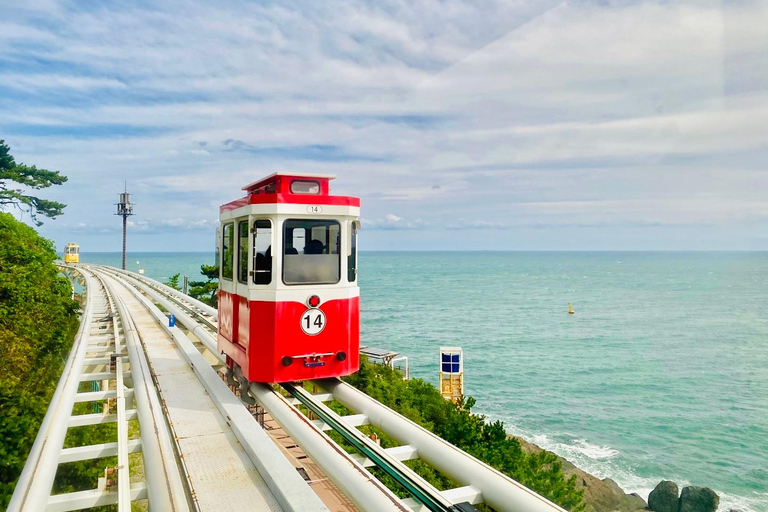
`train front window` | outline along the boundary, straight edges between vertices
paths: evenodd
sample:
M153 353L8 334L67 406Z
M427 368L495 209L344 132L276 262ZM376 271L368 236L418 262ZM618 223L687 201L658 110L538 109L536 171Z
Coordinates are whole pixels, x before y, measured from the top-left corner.
M247 221L242 221L238 223L238 252L239 256L238 261L238 281L242 283L247 283L248 271L249 253L248 249L249 227Z
M270 220L256 220L253 226L253 256L254 260L253 283L263 285L271 283L272 265L273 260L271 247L272 243L272 225Z
M221 272L222 278L232 280L233 276L234 241L234 223L228 223L223 226L222 237L222 251Z
M334 284L340 281L340 224L333 220L297 219L285 220L283 238L283 282L288 285L305 284Z
M293 180L290 185L290 189L291 193L296 194L311 194L315 195L320 194L320 185L317 181L305 180Z

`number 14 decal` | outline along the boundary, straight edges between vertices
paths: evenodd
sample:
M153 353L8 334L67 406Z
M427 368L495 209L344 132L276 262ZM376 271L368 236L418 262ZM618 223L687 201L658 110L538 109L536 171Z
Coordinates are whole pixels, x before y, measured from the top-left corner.
M301 316L301 327L304 332L309 335L317 335L324 329L326 322L325 314L320 309L309 309Z

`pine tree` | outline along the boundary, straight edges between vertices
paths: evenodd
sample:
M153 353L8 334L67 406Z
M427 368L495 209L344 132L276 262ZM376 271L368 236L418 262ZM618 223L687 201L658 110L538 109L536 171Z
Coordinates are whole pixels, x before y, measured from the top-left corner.
M33 190L39 190L55 185L60 185L67 181L67 177L62 175L57 171L52 171L22 164L16 163L14 158L10 153L10 148L0 138L0 209L10 206L14 206L23 211L28 211L34 223L39 226L43 223L37 219L38 214L52 219L62 214L66 205L59 202L43 199L26 193L24 188L9 187L11 182Z

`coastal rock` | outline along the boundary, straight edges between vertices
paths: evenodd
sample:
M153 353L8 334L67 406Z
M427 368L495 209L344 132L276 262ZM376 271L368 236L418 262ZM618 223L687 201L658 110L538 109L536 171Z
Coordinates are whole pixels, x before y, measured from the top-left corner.
M719 504L719 497L712 489L692 486L683 488L679 501L679 512L715 512Z
M562 471L567 478L576 474L577 490L583 490L588 512L635 512L646 508L646 503L641 497L635 494L626 494L617 483L609 478L600 479L580 469L566 459L557 456L562 465ZM510 436L518 440L523 450L527 453L537 453L544 450L536 445L516 436Z
M648 508L656 512L678 512L679 502L679 489L676 483L671 481L662 481L650 492L648 499Z

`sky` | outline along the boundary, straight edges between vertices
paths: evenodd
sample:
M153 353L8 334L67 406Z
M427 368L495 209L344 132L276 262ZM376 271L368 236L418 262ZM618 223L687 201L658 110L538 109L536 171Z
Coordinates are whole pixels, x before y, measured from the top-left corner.
M0 135L19 162L62 172L70 181L41 193L68 205L62 217L46 221L40 232L62 248L69 241L80 243L82 252L121 250L121 222L114 205L126 182L136 204L128 235L129 251L212 251L219 205L242 196L241 187L275 171L336 174L332 192L362 198L361 250L768 250L768 0L713 1L393 0L373 1L345 0L261 2L188 0L119 2L36 0L0 0Z

